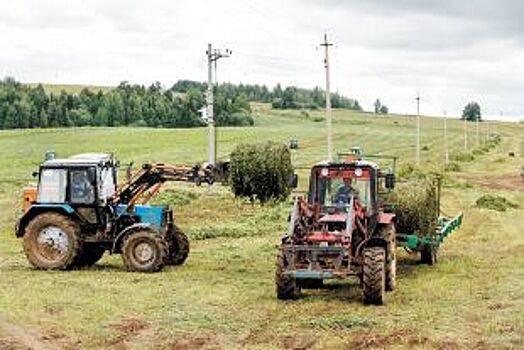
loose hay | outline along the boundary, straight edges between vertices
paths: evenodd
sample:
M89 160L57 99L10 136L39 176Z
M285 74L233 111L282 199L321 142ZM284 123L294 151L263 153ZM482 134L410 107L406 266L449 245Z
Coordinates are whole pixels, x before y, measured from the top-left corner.
M475 202L476 207L488 209L503 212L510 208L517 208L519 206L509 201L505 198L497 195L486 194L477 199L476 204Z
M238 197L245 197L262 202L266 202L270 200L283 200L289 195L290 191L289 182L293 172L290 152L286 145L273 143L265 143L261 144L244 144L237 146L231 154L230 160L230 183L233 193Z
M437 190L433 180L429 178L412 178L406 182L397 184L395 190L389 195L387 200L396 215L395 221L396 231L403 233L416 233L421 236L434 234L436 228L438 216Z

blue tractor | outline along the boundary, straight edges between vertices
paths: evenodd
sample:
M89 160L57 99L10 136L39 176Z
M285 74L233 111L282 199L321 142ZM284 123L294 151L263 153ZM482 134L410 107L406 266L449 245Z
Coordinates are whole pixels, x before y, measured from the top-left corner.
M118 162L110 154L81 154L65 159L48 159L41 164L38 173L38 186L24 189L24 214L17 223L16 236L23 239L24 250L28 260L36 268L50 270L63 270L92 265L102 258L104 252L122 254L124 264L129 271L154 272L161 270L166 265L182 265L189 254L189 240L175 223L172 210L167 207L145 205L165 181L181 181L199 184L203 182L213 183L213 167L189 167L158 164L146 164L135 174L128 172L126 181L118 186L117 181Z

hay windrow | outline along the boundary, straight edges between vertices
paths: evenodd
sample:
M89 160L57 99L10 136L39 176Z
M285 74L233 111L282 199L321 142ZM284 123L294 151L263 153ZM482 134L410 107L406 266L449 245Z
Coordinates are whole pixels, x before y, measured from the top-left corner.
M503 212L510 208L513 209L518 208L517 204L511 202L504 197L490 194L486 194L478 198L475 204L475 206L479 208L483 208L498 211Z

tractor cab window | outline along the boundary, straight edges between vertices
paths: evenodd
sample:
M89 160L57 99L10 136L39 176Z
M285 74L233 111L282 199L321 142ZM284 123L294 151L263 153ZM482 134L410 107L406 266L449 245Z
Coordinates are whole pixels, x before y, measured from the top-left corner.
M99 186L100 200L104 202L114 194L116 185L115 183L114 172L112 168L105 167L101 169L100 176L100 182Z
M368 207L370 200L370 187L368 179L350 178L326 178L318 180L320 181L319 187L320 193L319 197L321 206L345 206L349 203L351 196L360 201L363 206Z
M37 201L40 203L64 203L65 201L67 180L67 174L66 170L62 169L43 169L40 175L40 179L38 187L38 197Z
M70 199L72 203L79 204L92 204L95 200L95 190L94 186L95 180L95 173L94 168L86 168L88 169L72 170L70 172Z

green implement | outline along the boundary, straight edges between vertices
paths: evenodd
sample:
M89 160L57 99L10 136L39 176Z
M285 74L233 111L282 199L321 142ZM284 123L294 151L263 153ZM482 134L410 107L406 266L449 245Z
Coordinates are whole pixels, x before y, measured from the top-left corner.
M418 236L416 233L414 234L396 233L397 247L403 247L412 251L423 251L428 246L436 250L448 235L449 235L460 227L462 223L463 214L462 212L453 218L439 217L435 235Z

